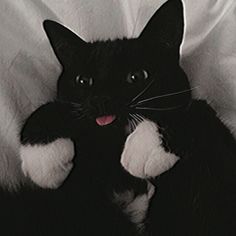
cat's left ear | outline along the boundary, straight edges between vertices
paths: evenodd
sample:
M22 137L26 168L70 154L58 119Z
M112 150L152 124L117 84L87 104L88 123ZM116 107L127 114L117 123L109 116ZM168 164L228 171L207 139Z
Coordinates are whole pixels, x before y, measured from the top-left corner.
M169 0L161 6L155 13L151 18L147 24L139 37L143 41L149 43L151 42L156 43L161 43L166 46L172 48L178 48L182 42L184 29L184 15L183 4L181 0Z
M60 24L54 21L50 20L46 20L43 22L43 26L52 47L58 59L63 66L67 66L73 60L73 56L77 53L81 55L81 58L84 53L84 50L86 50L87 44L86 42L82 40L79 36L67 28Z

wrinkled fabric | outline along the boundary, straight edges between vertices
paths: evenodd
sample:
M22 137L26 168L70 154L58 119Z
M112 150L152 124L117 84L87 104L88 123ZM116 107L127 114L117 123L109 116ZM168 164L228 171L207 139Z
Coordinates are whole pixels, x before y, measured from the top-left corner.
M20 170L20 165L18 157L19 149L19 130L24 120L34 110L42 104L53 99L55 95L56 84L61 68L50 46L42 27L42 20L51 19L62 23L76 32L87 41L92 41L98 39L110 39L126 37L137 37L151 16L165 0L114 0L110 1L102 0L91 1L75 0L19 0L15 1L1 0L0 7L0 90L0 184L9 187L14 187L25 180ZM215 108L222 119L236 135L236 28L236 0L201 0L195 1L185 0L186 22L186 30L181 52L181 63L188 75L193 89L194 96L206 99Z

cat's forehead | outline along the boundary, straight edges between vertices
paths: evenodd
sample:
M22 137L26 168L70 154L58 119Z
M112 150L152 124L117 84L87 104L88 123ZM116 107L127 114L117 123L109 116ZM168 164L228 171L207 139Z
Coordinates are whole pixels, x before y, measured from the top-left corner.
M108 67L112 66L113 69L116 68L124 70L127 67L129 67L136 64L140 64L140 63L143 59L143 49L139 43L136 39L128 39L124 38L126 39L120 39L104 41L97 41L90 44L89 56L89 60L92 64L96 64L99 67L103 65Z
M114 59L119 60L119 59L123 60L128 57L133 55L137 48L137 43L135 39L118 39L116 40L98 41L91 44L90 48L91 48L90 52L94 58L99 60L103 59L104 60L108 59L109 60Z
M123 52L124 51L128 48L132 48L136 43L136 39L130 39L124 38L122 39L109 40L99 41L95 41L91 43L90 43L92 50L97 51L111 52L114 51L114 53L118 54Z

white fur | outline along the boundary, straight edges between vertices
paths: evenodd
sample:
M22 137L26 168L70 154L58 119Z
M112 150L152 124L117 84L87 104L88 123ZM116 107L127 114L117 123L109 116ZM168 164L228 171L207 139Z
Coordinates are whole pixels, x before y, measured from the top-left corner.
M150 183L148 183L148 187L147 192L146 194L138 195L133 201L128 204L124 211L127 214L131 216L131 221L136 224L138 229L140 230L144 230L145 224L144 226L144 221L146 217L147 211L149 207L149 202L153 195L155 191L155 187Z
M20 149L20 157L22 162L21 166L24 174L30 178L33 182L41 187L46 188L51 188L53 189L59 187L66 178L70 172L73 166L72 160L74 156L74 147L73 143L70 139L66 139L60 138L55 141L45 145L22 145Z
M158 131L158 127L155 123L148 120L143 120L136 128L128 137L126 141L125 146L121 158L121 163L128 172L134 176L145 179L146 178L155 177L170 169L180 158L170 152L166 152L162 145L161 135Z
M114 192L114 197L113 202L114 202L120 206L126 208L128 204L129 204L133 201L134 197L134 192L131 190L127 190L127 191L120 193L118 193Z
M144 222L149 205L149 202L153 195L155 191L155 187L149 182L148 181L147 192L148 193L134 197L134 192L132 191L127 191L123 193L114 193L114 202L122 207L124 213L130 216L131 221L136 224L136 225L139 230L143 230L144 228Z

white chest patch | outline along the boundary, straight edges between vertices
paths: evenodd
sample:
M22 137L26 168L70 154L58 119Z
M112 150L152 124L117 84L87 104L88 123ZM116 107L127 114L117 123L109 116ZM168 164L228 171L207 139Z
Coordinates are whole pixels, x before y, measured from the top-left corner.
M162 144L161 134L159 132L158 127L155 123L148 120L144 120L138 124L134 131L129 135L126 141L125 146L121 158L121 163L124 168L132 175L144 179L157 176L170 169L180 158L170 152L166 152Z
M121 193L114 193L114 203L118 204L122 209L124 213L128 215L129 216L131 221L137 226L138 230L143 231L145 227L144 222L149 205L149 202L153 195L155 191L155 187L149 182L148 181L147 193L145 194L139 195L135 197L133 191L128 191Z
M30 178L33 182L43 188L55 188L59 187L66 178L70 172L73 166L72 160L74 156L74 147L73 143L70 139L66 139L60 138L48 144L44 145L22 145L20 149L20 157L22 162L21 166L24 174Z

